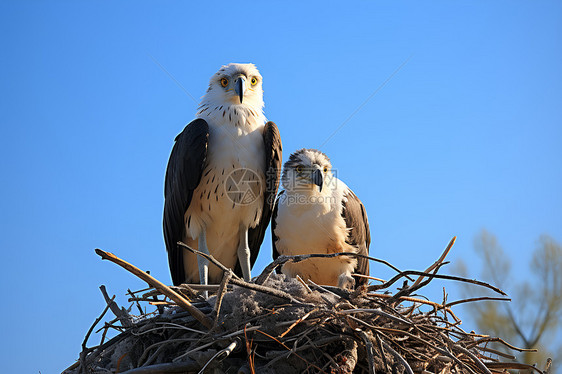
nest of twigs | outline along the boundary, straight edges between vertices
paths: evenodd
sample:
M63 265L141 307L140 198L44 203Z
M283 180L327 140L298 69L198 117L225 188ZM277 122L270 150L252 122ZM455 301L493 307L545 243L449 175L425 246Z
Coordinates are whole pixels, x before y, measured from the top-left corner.
M84 340L79 359L63 373L370 373L501 373L508 369L541 371L531 366L513 362L501 362L500 358L511 360L515 357L488 347L490 342L498 342L513 350L523 351L498 338L464 331L460 327L460 320L451 309L453 305L487 299L506 300L510 299L487 297L449 302L432 302L415 295L434 278L473 283L505 295L501 290L482 282L437 273L453 243L453 237L440 259L425 271L400 271L385 261L373 258L368 259L391 266L398 274L388 281L372 279L374 284L363 286L352 292L334 287L323 286L273 273L274 269L288 261L299 261L312 257L338 256L342 254L281 257L271 264L252 282L244 282L210 256L210 261L224 270L224 276L220 285L209 286L189 285L169 287L110 253L96 250L99 255L120 265L150 284L150 288L130 293L132 305L129 309L119 308L101 286L108 305L91 327ZM86 347L93 330L110 308L117 318L98 330L102 336L99 346ZM152 313L144 313L140 302L147 302L157 307ZM119 334L106 341L106 335L109 329L118 329ZM399 291L393 294L388 291L398 282L404 282ZM206 299L200 295L206 291L214 295ZM188 250L198 253L179 242ZM135 309L140 315L132 315Z

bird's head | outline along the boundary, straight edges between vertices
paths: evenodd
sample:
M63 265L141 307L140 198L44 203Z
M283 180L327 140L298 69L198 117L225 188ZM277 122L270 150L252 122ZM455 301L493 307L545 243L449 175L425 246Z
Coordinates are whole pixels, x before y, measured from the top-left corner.
M253 107L259 110L263 109L263 100L262 77L254 64L247 64L231 63L221 67L219 71L211 77L208 90L203 98L203 102L225 105L244 105Z
M314 149L301 149L291 154L288 161L284 164L282 180L283 188L287 191L305 191L312 192L317 191L321 193L325 186L331 186L335 179L332 170L332 166L328 157L321 151Z

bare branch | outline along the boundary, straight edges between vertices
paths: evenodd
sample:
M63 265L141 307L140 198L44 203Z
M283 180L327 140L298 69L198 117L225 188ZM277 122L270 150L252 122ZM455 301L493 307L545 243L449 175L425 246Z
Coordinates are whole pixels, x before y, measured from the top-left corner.
M212 328L212 321L198 309L192 306L190 302L164 284L159 281L150 275L127 262L119 258L110 252L106 252L100 249L95 249L96 253L103 259L113 262L127 270L143 280L153 287L157 289L187 311L207 328Z

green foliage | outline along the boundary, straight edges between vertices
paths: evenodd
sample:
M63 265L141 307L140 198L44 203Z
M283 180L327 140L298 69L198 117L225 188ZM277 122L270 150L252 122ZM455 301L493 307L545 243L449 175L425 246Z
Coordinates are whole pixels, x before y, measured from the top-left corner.
M537 348L540 352L520 354L517 361L543 366L547 357L552 357L554 361L553 369L562 359L562 346L556 348L556 337L562 335L562 247L547 235L541 236L533 253L529 273L518 272L514 280L511 271L511 262L492 233L483 230L474 243L476 254L482 259L482 272L479 278L492 283L508 292L513 301L509 303L488 302L472 303L468 306L480 332L496 336L524 348ZM474 297L476 290L468 285L463 285L467 297ZM461 262L456 269L466 276L466 265ZM494 348L503 349L499 346Z

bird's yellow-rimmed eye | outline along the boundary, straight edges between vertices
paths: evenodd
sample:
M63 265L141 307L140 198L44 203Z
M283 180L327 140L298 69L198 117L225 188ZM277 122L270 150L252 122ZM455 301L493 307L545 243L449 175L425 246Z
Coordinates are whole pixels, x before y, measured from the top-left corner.
M251 85L253 86L257 84L258 83L258 79L256 77L252 77L251 80Z
M303 169L302 165L298 165L296 168L297 173L302 173Z
M220 82L222 87L226 87L227 86L229 82L227 78L221 78Z
M328 167L326 166L324 166L323 170L325 174L328 170Z

